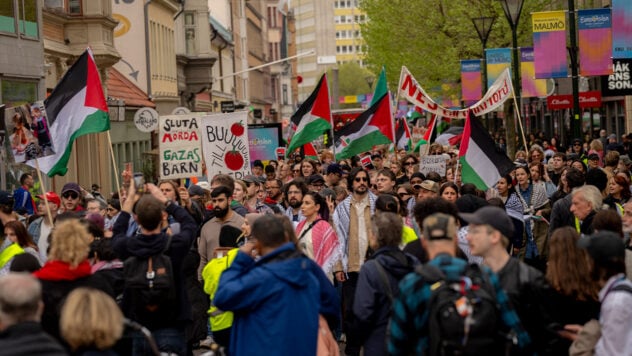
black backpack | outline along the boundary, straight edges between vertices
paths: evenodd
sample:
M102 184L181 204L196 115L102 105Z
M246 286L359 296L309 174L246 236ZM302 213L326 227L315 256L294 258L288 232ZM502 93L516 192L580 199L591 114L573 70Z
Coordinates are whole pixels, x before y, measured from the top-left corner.
M428 355L502 355L507 353L508 338L502 332L501 314L494 290L488 276L476 264L468 265L459 281L446 281L446 277L442 270L432 265L427 264L423 266L419 266L414 270L423 277L423 281L431 290L431 296L427 305L428 315L429 350Z
M143 324L149 325L174 319L178 311L174 275L171 260L165 253L169 248L171 241L171 236L169 236L165 249L158 254L147 258L133 256L126 259L124 263L125 289L132 312L131 318Z

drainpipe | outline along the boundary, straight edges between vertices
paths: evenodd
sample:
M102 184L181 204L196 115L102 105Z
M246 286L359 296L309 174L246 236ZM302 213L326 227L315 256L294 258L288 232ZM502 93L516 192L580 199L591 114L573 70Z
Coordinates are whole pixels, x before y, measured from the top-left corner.
M181 6L179 11L174 15L173 19L174 21L183 13L185 6L185 0L180 0L180 2Z
M151 69L150 46L149 22L148 11L148 7L152 0L145 0L144 7L145 32L145 50L146 60L147 90L147 94L150 100L153 100L151 85Z

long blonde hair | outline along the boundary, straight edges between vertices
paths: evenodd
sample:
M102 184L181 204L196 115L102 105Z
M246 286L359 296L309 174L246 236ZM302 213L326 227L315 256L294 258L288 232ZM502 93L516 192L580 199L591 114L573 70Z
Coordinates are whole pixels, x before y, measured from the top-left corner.
M76 219L71 219L59 223L54 227L49 255L49 260L59 260L70 264L73 268L77 266L87 258L90 248L90 244L93 239L89 233L86 226Z

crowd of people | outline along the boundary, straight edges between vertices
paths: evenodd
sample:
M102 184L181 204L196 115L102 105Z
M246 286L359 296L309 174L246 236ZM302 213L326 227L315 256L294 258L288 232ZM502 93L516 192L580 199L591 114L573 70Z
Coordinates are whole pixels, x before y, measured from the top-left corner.
M553 141L532 136L527 150L516 152L514 169L484 192L463 179L454 150L434 143L427 152L445 157L446 171L421 173L419 154L380 148L337 163L327 149L315 161L294 153L285 161L254 162L250 174L239 180L224 174L203 178L187 187L172 179L136 186L132 172L122 172L123 189L106 199L96 183L89 191L71 181L58 192L33 195L34 178L29 172L20 176L20 187L12 192L0 191L0 354L164 354L189 355L197 348L211 349L215 354L242 355L262 354L279 355L407 355L497 355L632 354L632 283L626 276L632 276L632 205L630 179L632 140L621 142L610 135L587 142L577 139L565 150Z

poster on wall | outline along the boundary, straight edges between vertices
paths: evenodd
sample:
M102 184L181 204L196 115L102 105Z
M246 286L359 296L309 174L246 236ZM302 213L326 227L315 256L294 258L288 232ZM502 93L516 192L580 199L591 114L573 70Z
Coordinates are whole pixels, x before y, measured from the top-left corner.
M31 104L26 104L16 107L8 108L4 110L3 128L6 136L8 151L7 157L9 161L17 163L22 163L28 160L35 159L51 155L55 153L49 127L49 123L44 109L43 102L39 101Z
M613 96L619 96L632 95L632 59L615 59L613 62L613 74L606 76L602 76L602 81L601 85L602 91L602 96L606 97Z
M202 118L200 131L202 139L202 145L208 178L219 174L226 174L231 176L236 179L241 179L250 173L249 128L247 124L248 111L240 111L236 112L206 115Z
M278 157L276 150L278 147L283 146L282 139L282 129L280 123L275 123L271 124L264 124L248 125L248 132L250 155L250 161L251 165L255 160L260 160L264 162L271 160L276 160Z
M200 130L201 124L200 114L193 114L189 115L179 115L161 116L159 124L159 138L160 162L159 175L161 179L170 179L194 177L202 175L202 161L201 138Z

